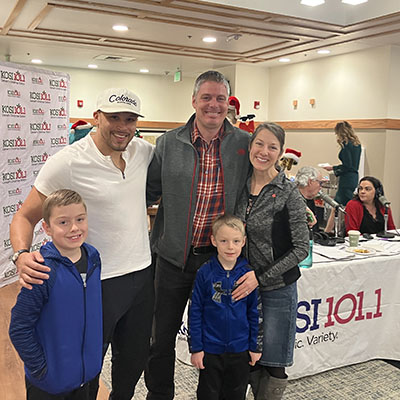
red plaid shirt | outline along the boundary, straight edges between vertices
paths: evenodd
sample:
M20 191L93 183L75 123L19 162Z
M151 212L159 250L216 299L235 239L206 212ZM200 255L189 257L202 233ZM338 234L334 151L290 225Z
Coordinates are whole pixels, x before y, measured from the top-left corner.
M192 143L196 149L199 155L199 175L197 187L197 193L196 206L193 223L192 246L197 247L210 245L210 239L212 223L216 217L224 213L225 204L224 203L224 185L222 165L220 157L220 143L224 136L223 126L217 136L213 138L209 144L201 136L195 123L191 135Z

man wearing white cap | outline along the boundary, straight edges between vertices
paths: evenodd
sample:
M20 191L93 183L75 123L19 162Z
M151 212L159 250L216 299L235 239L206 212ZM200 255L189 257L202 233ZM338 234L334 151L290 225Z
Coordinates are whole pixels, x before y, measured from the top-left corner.
M48 268L41 263L43 259L39 252L29 252L34 227L42 217L42 204L48 195L54 191L62 188L75 190L81 195L88 207L89 236L87 241L99 250L102 261L103 321L103 332L104 350L111 342L113 351L112 380L113 388L109 399L131 399L137 382L144 368L148 354L154 297L153 280L147 222L145 192L147 169L153 155L153 146L142 139L134 137L138 118L140 114L140 99L127 89L108 89L99 96L93 117L97 128L79 141L63 149L51 157L42 168L30 193L11 223L10 236L15 253L13 259L18 269L21 284L28 289L33 284L39 284L48 277ZM99 382L91 382L91 400L96 398Z

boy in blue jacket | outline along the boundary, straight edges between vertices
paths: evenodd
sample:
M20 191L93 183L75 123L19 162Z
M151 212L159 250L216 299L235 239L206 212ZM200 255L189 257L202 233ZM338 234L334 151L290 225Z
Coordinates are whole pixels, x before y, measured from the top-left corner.
M51 268L48 280L44 280L42 285L33 285L32 290L22 288L12 312L9 332L11 340L25 365L27 400L88 400L88 382L100 373L102 362L102 312L100 270L100 258L97 250L84 242L88 233L86 206L79 194L71 190L63 189L54 192L48 196L43 204L43 229L53 240L41 247L40 251L44 258L44 263Z
M237 286L237 280L247 272L251 270L246 259L240 256L245 242L245 230L243 222L237 217L229 215L219 216L213 223L212 228L211 242L217 249L217 256L213 256L198 271L194 285L189 311L189 339L192 365L200 369L197 397L200 400L218 400L222 398L232 400L241 400L245 398L249 377L250 365L254 366L261 356L262 346L258 341L259 323L259 313L257 309L257 290L253 291L244 298L238 301L232 300L232 293Z

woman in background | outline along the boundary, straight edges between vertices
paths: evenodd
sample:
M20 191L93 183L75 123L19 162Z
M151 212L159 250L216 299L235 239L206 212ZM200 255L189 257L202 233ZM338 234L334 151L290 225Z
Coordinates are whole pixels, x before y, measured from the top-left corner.
M384 217L385 207L379 202L379 197L384 195L383 185L377 178L370 176L365 176L360 180L355 197L347 203L345 219L346 233L350 230L357 230L363 233L375 234L384 231ZM388 230L395 229L394 221L392 215L390 207L388 210Z
M261 358L250 374L250 382L256 400L276 400L281 399L287 383L286 367L292 365L296 327L297 305L297 281L300 276L298 264L308 255L309 245L309 233L306 221L306 204L295 183L288 180L278 164L284 148L285 132L281 127L272 123L259 124L251 138L249 149L249 154L252 170L238 203L236 214L246 221L246 233L247 239L246 254L250 264L254 270L245 274L237 281L238 287L232 294L234 301L245 297L258 286L262 303L263 325L263 350Z
M341 148L338 156L342 164L335 166L327 166L323 168L329 171L333 171L334 173L339 179L338 189L335 196L334 200L338 203L344 206L353 198L353 195L358 183L358 171L361 153L361 144L351 125L346 121L337 123L335 127L335 131L337 142ZM334 210L332 210L325 229L326 232L331 232L333 228L334 218Z

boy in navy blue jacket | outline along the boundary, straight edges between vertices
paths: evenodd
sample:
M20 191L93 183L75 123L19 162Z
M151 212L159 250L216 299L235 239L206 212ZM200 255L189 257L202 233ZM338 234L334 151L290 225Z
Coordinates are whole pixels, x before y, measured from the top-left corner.
M249 371L250 365L254 366L261 356L262 344L258 343L259 321L257 290L253 291L244 298L238 301L232 300L232 293L237 286L238 279L246 273L251 270L246 259L239 256L245 243L245 230L243 222L237 216L225 215L215 219L212 228L211 242L217 249L218 256L214 256L199 269L196 277L189 310L189 339L192 365L200 369L197 397L200 400L218 400L222 398L233 400L241 400L245 398L249 377Z
M43 285L33 285L32 290L22 288L12 312L9 332L11 340L25 365L27 400L88 400L88 382L100 373L102 362L102 310L99 254L95 248L85 243L88 232L86 207L80 195L72 190L63 189L52 193L43 204L43 227L52 240L41 247L40 251L44 258L44 263L51 268L48 280L44 280Z

